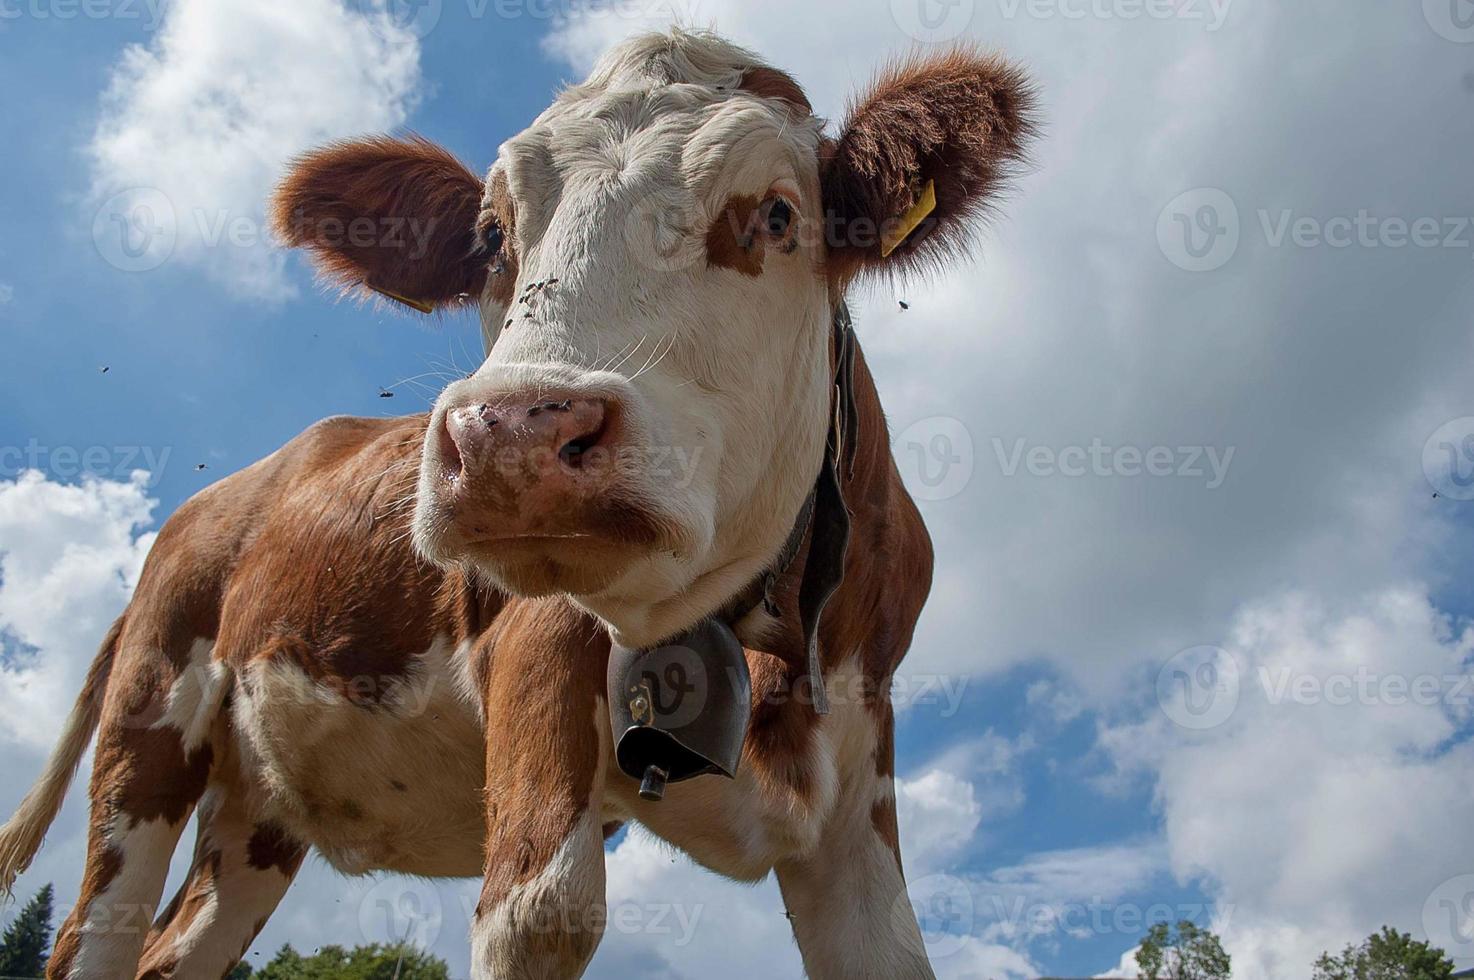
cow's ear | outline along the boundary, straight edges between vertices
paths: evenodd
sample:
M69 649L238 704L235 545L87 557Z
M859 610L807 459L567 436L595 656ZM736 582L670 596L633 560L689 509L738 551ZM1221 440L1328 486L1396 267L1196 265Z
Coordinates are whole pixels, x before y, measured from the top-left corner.
M447 151L421 137L377 137L330 143L294 160L276 191L271 208L272 229L283 244L308 250L321 277L347 292L367 296L371 291L422 311L476 299L485 280L488 257L478 253L475 228L482 194L482 181Z
M989 210L1002 183L1021 162L1034 129L1034 94L1023 72L998 57L967 48L955 48L936 55L908 57L885 68L867 92L854 103L838 139L826 145L821 165L831 279L843 283L865 270L901 272L938 263L966 248L970 222Z

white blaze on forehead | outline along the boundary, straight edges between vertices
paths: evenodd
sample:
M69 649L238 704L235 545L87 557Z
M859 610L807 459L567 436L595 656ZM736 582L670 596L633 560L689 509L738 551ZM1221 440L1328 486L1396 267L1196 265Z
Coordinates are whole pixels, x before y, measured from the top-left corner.
M815 180L822 122L812 117L796 120L785 104L739 91L745 75L754 68L769 68L756 54L711 36L680 32L636 38L610 51L583 84L570 87L525 131L503 146L502 157L517 206L518 237L530 245L542 237L551 210L568 204L558 187L573 180L607 188L615 176L637 195L679 189L708 205L707 218L721 202L707 200L709 195L733 189L759 194L776 178Z

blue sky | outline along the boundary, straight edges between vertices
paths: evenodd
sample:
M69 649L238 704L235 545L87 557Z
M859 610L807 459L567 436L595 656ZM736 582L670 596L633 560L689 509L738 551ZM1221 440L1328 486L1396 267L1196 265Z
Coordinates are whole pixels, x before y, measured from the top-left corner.
M1047 127L1034 164L981 238L980 257L930 281L875 288L853 298L905 472L938 543L938 583L902 678L916 690L937 682L961 700L927 697L903 711L897 744L903 836L919 909L964 894L971 911L930 934L939 976L1008 978L1114 972L1157 905L1222 932L1241 977L1303 977L1312 958L1389 923L1439 941L1474 966L1474 929L1439 922L1440 900L1474 895L1471 663L1470 509L1439 448L1474 435L1474 229L1459 225L1474 216L1474 44L1449 2L1278 5L1266 0L1171 5L1133 18L1129 2L963 0L927 29L906 0L804 5L707 1L687 10L796 73L831 119L888 53L968 37L1002 47L1040 80ZM104 201L147 184L178 205L259 228L260 202L284 155L328 135L407 127L443 143L478 170L609 42L669 21L668 4L433 3L434 22L379 34L371 2L260 5L318 31L351 26L344 44L305 42L240 2L180 0L157 25L141 3L67 19L29 1L0 6L0 111L8 140L0 213L0 649L0 811L12 807L39 768L59 717L156 526L185 498L330 414L400 414L426 408L445 378L476 366L481 337L469 314L430 321L331 301L299 261L190 236L148 272L119 270ZM720 883L632 835L610 854L612 901L680 900L703 914L687 943L652 930L607 936L592 976L796 976L776 889ZM408 894L444 909L434 927L415 932L465 975L464 886L344 880L317 865L304 874L254 951L384 939L406 927L365 913L377 899ZM54 879L65 902L75 893L83 809L77 793L21 891ZM1196 678L1206 662L1234 676L1235 704L1210 726L1175 701L1175 667ZM1095 445L1171 454L1162 476L1113 454L1105 470L1070 471ZM964 451L962 469L936 483L928 448L939 434ZM1381 681L1437 677L1433 703L1402 703ZM1397 244L1420 219L1436 222L1437 245ZM301 127L266 124L283 102L300 107ZM191 92L219 99L219 115L197 115ZM74 460L97 446L89 482ZM1079 911L1105 904L1104 927Z

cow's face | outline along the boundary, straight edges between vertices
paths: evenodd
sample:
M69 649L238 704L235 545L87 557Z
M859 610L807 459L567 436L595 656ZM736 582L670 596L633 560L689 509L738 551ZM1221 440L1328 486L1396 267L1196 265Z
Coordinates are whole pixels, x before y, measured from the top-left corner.
M657 641L712 611L759 573L781 547L818 472L831 411L830 325L835 300L856 271L943 255L965 217L977 210L1026 135L1028 99L1018 76L995 60L959 53L896 67L858 107L837 140L827 139L797 84L747 52L705 35L678 33L634 39L607 55L587 82L566 92L526 130L506 142L484 182L424 141L378 139L330 146L299 161L278 195L275 220L286 241L313 249L324 271L348 287L365 287L423 308L478 300L489 356L473 376L450 385L436 402L424 445L414 531L419 550L435 560L464 562L516 594L569 593L630 644ZM930 180L938 201L924 228L887 255L900 222Z

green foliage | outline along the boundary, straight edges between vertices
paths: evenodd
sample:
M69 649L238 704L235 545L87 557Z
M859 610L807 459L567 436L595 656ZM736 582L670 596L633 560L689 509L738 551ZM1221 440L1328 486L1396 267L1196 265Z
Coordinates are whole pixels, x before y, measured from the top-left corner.
M1339 956L1333 958L1327 951L1315 963L1312 980L1447 980L1454 975L1454 966L1441 949L1385 926L1380 932L1372 935L1359 946L1347 946Z
M51 943L53 888L48 883L30 900L6 930L0 942L0 977L39 978L43 976Z
M1139 980L1230 980L1230 957L1223 949L1217 935L1184 919L1171 928L1166 922L1152 925L1136 953Z
M406 945L375 945L346 950L337 946L325 947L311 957L304 957L289 946L284 946L273 960L256 972L240 974L253 980L449 980L448 967L443 961ZM233 973L231 980L238 980Z

